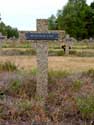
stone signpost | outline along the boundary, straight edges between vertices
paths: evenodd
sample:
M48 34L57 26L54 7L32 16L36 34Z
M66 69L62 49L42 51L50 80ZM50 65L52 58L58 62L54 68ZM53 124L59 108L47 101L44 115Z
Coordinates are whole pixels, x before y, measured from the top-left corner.
M66 46L65 51L65 55L69 55L69 47L70 49L72 42L71 44L71 39L69 35L66 35L65 40L65 44Z
M29 40L34 40L32 41L36 43L37 60L37 68L38 66L37 71L37 89L36 87L37 93L37 98L38 96L41 100L41 101L43 104L44 106L45 100L46 96L47 98L48 92L48 41L51 40L58 40L58 33L54 32L49 32L48 29L48 20L44 19L37 19L37 32L34 33L30 33L30 32L26 34L26 39Z
M36 43L37 58L38 73L37 74L37 86L36 91L37 89L37 95L42 98L44 103L45 103L45 98L46 98L48 94L48 89L47 91L48 85L48 42L46 41L40 40L40 41ZM48 32L48 21L46 20L42 20L38 19L37 22L37 32Z

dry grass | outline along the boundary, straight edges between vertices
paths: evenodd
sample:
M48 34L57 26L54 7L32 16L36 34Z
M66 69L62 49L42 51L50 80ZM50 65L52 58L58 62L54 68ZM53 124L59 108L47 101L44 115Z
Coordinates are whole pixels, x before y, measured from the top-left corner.
M74 72L80 71L84 71L94 67L94 58L89 58L85 57L87 58L79 57L52 57L50 58L49 59L49 66L51 69L58 70L66 70Z
M79 71L83 71L87 70L91 68L94 68L94 59L93 57L89 58L90 57L83 57L85 58L81 57L48 57L48 66L50 70L60 70L58 71L65 70L75 72ZM28 70L36 68L37 64L36 61L36 57L34 56L0 56L0 62L10 61L14 63L18 66L20 67L18 68L24 68L22 69Z
M30 49L32 48L2 48L3 51L8 50L18 50L25 51Z

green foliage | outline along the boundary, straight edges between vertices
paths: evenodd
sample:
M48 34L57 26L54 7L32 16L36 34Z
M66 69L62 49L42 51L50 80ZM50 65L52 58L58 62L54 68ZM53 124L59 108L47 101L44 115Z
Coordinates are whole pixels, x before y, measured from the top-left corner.
M32 103L28 100L21 100L17 105L21 112L24 112L28 110L28 111L31 110L32 106Z
M13 93L17 94L20 88L21 84L19 80L11 80L8 87L8 91L9 93Z
M34 77L37 73L37 69L35 68L34 67L31 71L32 75L34 75Z
M51 56L64 56L64 51L61 49L57 49L53 48L55 49L49 49L48 54Z
M69 75L69 72L65 71L58 71L50 70L48 73L49 78L61 78L65 77Z
M5 42L2 46L2 48L9 48L10 46L6 43Z
M26 50L22 49L15 49L17 48L13 49L15 48L11 49L2 50L2 55L12 56L17 55L15 56L20 55L18 56L22 55L26 55L30 56L31 55L35 55L36 53L36 51L32 49L24 49Z
M7 38L12 38L10 37L14 38L12 37L18 38L19 36L18 30L15 28L10 27L12 26L6 26Z
M85 97L78 97L76 100L76 104L77 102L78 109L80 112L82 116L82 118L87 119L92 119L94 116L94 96L89 95Z
M0 24L0 32L4 35L6 36L7 34L6 27L4 23L2 21Z
M87 30L87 36L90 37L94 37L94 7L92 10L92 7L88 7L88 9L86 11L85 22L85 26Z
M94 69L90 69L87 71L87 75L93 77L94 77Z
M16 46L18 48L31 48L31 43L29 43L25 41L24 43Z
M77 54L76 50L70 50L69 53L71 55L77 55Z
M5 36L7 36L7 38L18 38L19 37L19 33L17 29L15 28L13 28L10 26L5 25L2 21L0 24L0 32Z
M70 55L74 56L83 57L94 57L94 52L93 51L89 52L87 50L85 51L73 50L71 50L70 53Z
M63 22L62 24L63 17L62 12L63 14L62 10L58 10L57 15L57 28L60 30L64 29L63 28Z
M85 16L85 13L87 6L84 0L75 0L73 1L69 1L66 6L65 6L63 10L62 15L60 15L59 17L60 19L60 16L62 16L62 28L69 34L73 37L77 38L81 38L79 37L84 38L87 34L87 33L85 29L85 24L84 20ZM59 24L59 21L58 22Z
M57 56L64 56L64 54L65 54L63 50L59 50L61 51L57 51Z
M0 71L10 71L8 72L13 71L17 70L17 66L15 64L8 61L9 62L0 63Z
M27 42L20 44L20 43L15 45L15 48L30 48L31 50L31 43L28 43ZM4 44L3 42L2 48L14 48L14 44L13 44L6 42Z
M90 6L91 6L92 9L94 9L94 1L93 1Z
M73 91L79 91L83 84L84 83L80 80L77 80L73 82L72 87Z
M48 27L51 31L51 29L56 30L57 28L56 17L54 15L50 15L52 16L47 20L49 20L48 23Z
M58 10L56 19L55 17L54 17L56 24L57 24L55 29L64 30L67 32L65 33L71 34L69 35L77 39L82 39L87 38L94 37L94 7L93 3L94 5L93 1L90 6L86 4L86 0L69 0L67 4L65 5L63 9L59 10ZM51 28L49 29L54 29L53 24L54 26L53 19L51 16L49 22L51 22L49 26Z

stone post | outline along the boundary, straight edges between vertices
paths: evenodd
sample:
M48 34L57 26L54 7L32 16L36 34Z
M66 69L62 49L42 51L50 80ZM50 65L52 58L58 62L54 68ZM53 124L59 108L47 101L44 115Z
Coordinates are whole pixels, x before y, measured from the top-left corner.
M48 41L46 40L40 40L36 42L36 46L37 58L37 64L38 68L36 69L38 69L37 76L37 86L36 91L37 89L37 95L41 100L41 101L43 104L44 106L45 102L45 98L47 97L48 93ZM47 32L48 30L48 21L45 19L37 19L37 32L43 33L41 32Z
M65 55L69 55L69 47L70 43L69 45L70 41L69 35L66 35L65 42L66 47L65 50Z

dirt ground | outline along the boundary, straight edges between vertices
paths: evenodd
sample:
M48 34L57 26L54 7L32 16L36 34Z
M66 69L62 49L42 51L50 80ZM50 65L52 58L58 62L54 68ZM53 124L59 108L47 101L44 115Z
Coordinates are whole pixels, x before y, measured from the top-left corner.
M83 57L85 58L81 57L58 57L50 56L52 57L48 57L48 66L49 70L57 70L59 71L64 70L74 72L84 71L89 69L94 68L94 58L92 57ZM16 64L19 68L24 68L22 69L28 70L36 68L37 66L36 56L0 56L0 62L10 61Z

